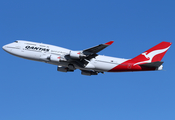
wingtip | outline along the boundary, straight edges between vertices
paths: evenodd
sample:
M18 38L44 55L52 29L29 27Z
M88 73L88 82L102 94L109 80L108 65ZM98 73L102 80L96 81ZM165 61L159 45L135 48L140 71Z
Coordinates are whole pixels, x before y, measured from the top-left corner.
M115 41L111 41L106 43L104 44L106 45L110 45Z

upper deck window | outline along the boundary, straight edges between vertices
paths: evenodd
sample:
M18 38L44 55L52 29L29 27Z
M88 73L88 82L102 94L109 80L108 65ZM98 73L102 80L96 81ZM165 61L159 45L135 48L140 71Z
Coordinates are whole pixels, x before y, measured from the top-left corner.
M15 43L18 43L18 41L15 41Z

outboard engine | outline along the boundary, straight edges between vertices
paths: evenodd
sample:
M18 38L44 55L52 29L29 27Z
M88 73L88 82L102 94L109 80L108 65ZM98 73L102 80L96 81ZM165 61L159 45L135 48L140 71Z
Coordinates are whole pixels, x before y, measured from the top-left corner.
M70 54L69 54L71 58L75 59L79 59L86 56L87 55L85 55L79 51L70 51Z

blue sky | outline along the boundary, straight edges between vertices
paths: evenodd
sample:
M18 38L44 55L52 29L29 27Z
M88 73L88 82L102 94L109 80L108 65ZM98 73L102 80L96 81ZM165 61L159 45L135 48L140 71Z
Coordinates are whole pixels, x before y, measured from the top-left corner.
M138 0L126 0L122 1L112 0L77 0L73 1L67 0L54 0L50 1L42 0L43 1L35 0L26 1L20 0L7 0L0 2L0 45L2 46L19 39L51 44L75 50L85 49L112 40L116 41L111 46L100 52L100 54L124 58L132 58L162 41L167 41L173 43L171 47L163 59L164 63L164 71L148 72L108 73L90 77L81 75L79 69L72 73L63 73L56 70L57 66L23 59L11 55L0 49L1 58L0 100L0 119L3 120L90 120L152 120L175 120L175 83L174 70L175 66L174 62L175 22L175 2L172 0L146 0L142 1Z

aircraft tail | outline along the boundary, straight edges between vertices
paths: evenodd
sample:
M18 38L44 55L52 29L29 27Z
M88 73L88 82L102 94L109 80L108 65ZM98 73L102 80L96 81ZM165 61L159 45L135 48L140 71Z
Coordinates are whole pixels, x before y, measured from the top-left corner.
M138 64L141 65L139 64L144 64L149 63L161 61L161 60L171 45L173 43L169 42L164 42L164 41L160 43L148 50L139 55L132 59L130 60L136 64L134 65ZM156 65L158 65L157 63Z

